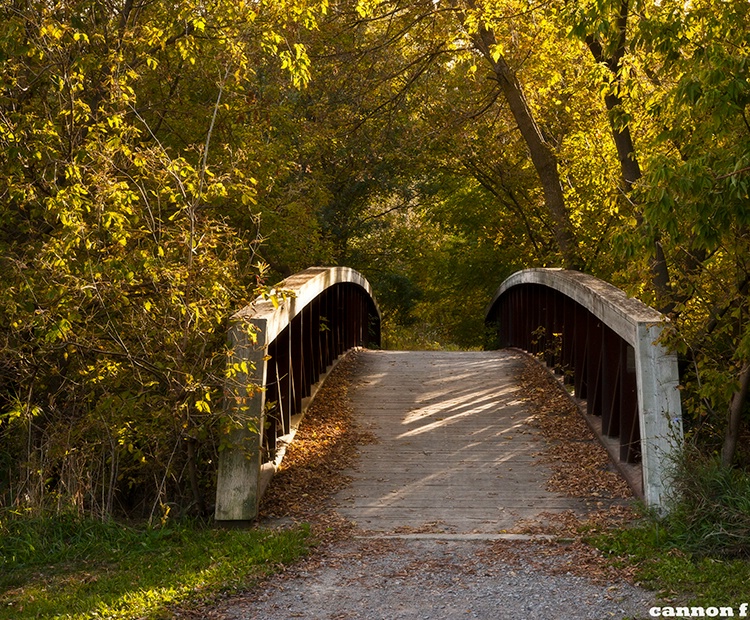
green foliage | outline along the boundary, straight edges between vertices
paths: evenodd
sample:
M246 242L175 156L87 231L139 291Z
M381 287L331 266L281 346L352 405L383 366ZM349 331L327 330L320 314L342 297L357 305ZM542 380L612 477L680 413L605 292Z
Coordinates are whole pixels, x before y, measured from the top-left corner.
M18 1L0 7L0 274L0 503L39 508L47 506L98 515L123 511L156 519L171 507L205 513L224 430L234 422L220 419L227 317L269 277L288 275L313 264L348 264L371 280L386 316L386 331L398 346L479 346L484 339L483 310L503 278L518 268L561 264L558 218L552 215L528 146L498 83L497 62L507 63L563 189L563 210L584 268L673 313L669 344L685 359L684 396L690 432L717 449L750 352L747 317L750 162L748 3L740 0L548 2L533 6L513 0L446 5L432 2L267 0L243 2L131 2L108 6L86 0ZM658 248L671 277L663 288L652 276ZM614 139L626 130L633 136L633 151L618 155ZM477 49L480 26L493 30L493 43L484 55ZM622 167L637 162L640 175L624 183Z
M687 412L698 435L712 449L727 427L727 411L739 388L738 377L750 359L746 324L748 268L748 188L747 163L750 159L750 128L747 111L750 95L748 66L744 60L750 47L750 37L743 25L749 17L747 3L706 1L684 6L670 2L647 11L634 36L647 75L659 77L659 83L645 95L644 108L654 129L642 191L646 218L658 227L674 263L672 278L677 336L671 343L691 361L685 379Z
M649 515L639 524L633 527L593 537L591 542L604 551L638 567L637 578L650 587L660 590L663 596L686 598L691 605L714 605L719 601L724 605L737 605L744 602L745 585L750 575L750 477L746 472L723 466L717 456L707 456L692 442L684 452L674 464L672 493L669 499L669 513L664 517Z
M671 511L667 521L671 539L682 549L689 552L706 555L718 555L750 557L750 476L744 471L724 466L716 456L708 457L702 454L694 446L686 448L675 467Z
M111 521L93 521L64 514L45 518L18 517L6 514L0 522L0 618L12 619L65 617L74 618L106 617L111 618L162 618L176 606L187 607L211 600L220 593L248 586L261 577L307 552L308 530L302 527L286 531L238 530L233 531L209 529L197 522L171 521L156 529L124 526Z
M670 513L665 517L649 515L637 526L593 537L591 542L620 561L636 565L638 579L671 600L675 597L692 605L738 605L745 602L746 583L750 576L750 477L747 472L723 466L717 455L708 456L692 442L674 465L674 486L669 502Z
M675 598L688 604L707 606L720 604L736 607L745 601L746 584L750 576L750 476L744 471L723 466L718 455L706 456L704 448L690 441L688 447L673 465L672 475L674 482L667 516L648 515L636 526L595 536L589 541L618 561L636 565L636 578L671 601Z
M252 176L253 142L233 139L233 119L246 110L250 76L265 65L302 84L310 78L305 48L280 46L287 25L309 26L325 5L219 2L207 13L201 4L152 2L106 6L82 0L57 1L5 3L2 8L0 118L0 262L4 283L0 296L0 440L11 459L0 474L0 497L3 503L37 508L70 506L80 513L111 514L118 509L154 517L171 502L204 513L204 491L211 487L221 432L219 415L225 360L225 320L251 294L264 272L257 262L256 179Z

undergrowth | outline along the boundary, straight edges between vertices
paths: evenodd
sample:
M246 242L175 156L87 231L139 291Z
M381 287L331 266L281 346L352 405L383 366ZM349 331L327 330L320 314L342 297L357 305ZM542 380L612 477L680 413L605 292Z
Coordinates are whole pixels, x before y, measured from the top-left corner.
M648 515L635 526L592 537L590 542L620 562L635 564L638 568L637 577L643 584L660 592L663 597L701 606L732 605L736 607L749 600L747 585L750 580L750 477L747 472L722 466L717 456L701 454L695 446L688 446L673 465L673 491L668 504L670 510L666 516Z
M65 515L42 518L31 518L0 514L0 620L23 620L27 618L64 618L79 620L86 618L151 619L172 617L172 609L206 604L221 593L249 587L253 582L306 553L309 542L309 528L302 527L281 531L256 529L240 530L219 530L195 521L169 522L160 528L87 520Z
M750 475L744 470L723 466L718 455L702 455L696 447L688 446L675 465L673 488L668 523L672 537L681 548L689 552L704 555L750 558Z

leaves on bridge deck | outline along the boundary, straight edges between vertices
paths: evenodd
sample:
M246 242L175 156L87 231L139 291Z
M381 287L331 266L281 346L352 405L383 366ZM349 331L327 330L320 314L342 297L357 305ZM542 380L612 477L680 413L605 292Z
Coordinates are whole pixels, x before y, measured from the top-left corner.
M309 520L317 530L336 529L345 525L331 508L331 497L349 482L349 477L344 474L344 470L355 466L358 453L358 446L376 441L375 435L355 424L354 415L348 396L351 377L357 363L357 353L349 353L332 371L307 412L293 441L288 448L280 467L262 500L260 513L262 519L285 517L294 520Z
M553 474L547 485L548 490L567 494L574 497L605 500L630 498L634 495L625 480L613 467L606 451L596 439L577 407L558 380L542 365L528 357L526 367L521 377L527 403L533 418L531 423L548 439L547 447L540 456L553 469Z
M548 440L549 446L542 456L555 472L548 485L552 490L595 499L595 510L583 520L571 511L560 514L541 514L539 520L519 523L517 532L553 534L558 540L529 542L497 541L476 552L479 559L485 553L513 564L529 566L554 574L576 574L599 583L611 584L619 580L634 582L635 568L627 564L613 564L606 556L583 540L583 536L615 527L633 519L635 515L630 506L614 505L605 499L631 497L630 490L618 474L610 470L606 453L594 438L576 407L553 377L539 364L529 359L522 377L534 423ZM322 542L333 542L350 530L351 524L336 514L331 504L332 495L349 482L343 470L356 466L358 446L377 441L373 434L356 425L348 396L350 380L358 362L355 355L350 355L339 364L328 379L305 418L262 502L261 516L267 519L282 517L293 520L305 520L311 523L316 536ZM368 555L390 547L393 541L369 540L365 543ZM324 556L319 553L304 561L304 571L313 570Z
M376 441L372 433L356 425L348 396L350 380L357 363L357 354L351 354L337 365L317 395L266 494L261 505L261 518L312 519L326 513L331 496L350 481L343 471L356 465L358 446ZM596 500L631 498L632 493L624 479L613 469L606 452L596 439L575 405L555 378L540 364L529 358L521 377L533 423L548 441L540 457L551 467L553 474L548 483L548 490Z
M623 580L636 584L637 566L628 563L614 562L599 550L585 541L585 536L625 525L638 517L634 508L617 501L634 497L623 477L614 470L606 451L597 440L575 404L559 381L539 362L528 356L520 379L531 418L529 423L540 430L547 442L539 457L553 472L547 484L547 490L589 500L595 510L583 518L572 511L560 513L542 513L536 519L519 522L514 531L525 533L553 535L557 540L541 541L519 545L509 541L495 541L488 552L512 565L527 566L553 574L573 574L601 584L612 584Z

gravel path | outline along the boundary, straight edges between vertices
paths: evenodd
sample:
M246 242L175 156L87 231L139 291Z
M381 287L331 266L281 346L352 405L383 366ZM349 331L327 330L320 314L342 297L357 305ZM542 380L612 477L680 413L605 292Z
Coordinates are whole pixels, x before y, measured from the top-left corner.
M653 594L622 581L600 584L566 570L576 557L567 555L563 549L550 556L545 545L533 542L513 541L490 542L417 539L354 539L334 546L320 557L306 562L271 580L257 593L226 605L218 616L226 620L279 620L293 618L342 620L349 619L376 620L480 619L497 620L601 620L609 618L646 618L654 600Z

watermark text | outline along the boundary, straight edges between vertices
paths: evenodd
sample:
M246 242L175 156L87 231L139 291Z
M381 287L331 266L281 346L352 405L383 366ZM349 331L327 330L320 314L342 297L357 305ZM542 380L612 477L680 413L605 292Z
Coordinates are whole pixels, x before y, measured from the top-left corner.
M730 606L711 606L707 607L697 606L654 606L649 609L649 615L652 617L697 617L718 618L737 617L748 617L750 613L750 603L742 603L737 608Z

